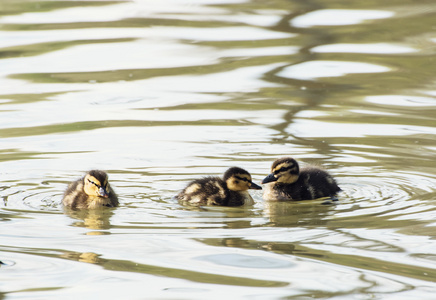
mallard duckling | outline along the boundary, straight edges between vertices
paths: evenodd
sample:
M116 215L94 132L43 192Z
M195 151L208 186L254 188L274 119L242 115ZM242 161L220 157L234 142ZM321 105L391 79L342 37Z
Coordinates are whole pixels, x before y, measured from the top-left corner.
M266 200L310 200L325 197L331 197L341 190L332 176L324 170L312 166L303 168L300 170L299 165L296 160L290 157L278 158L272 165L271 170L272 173L262 180L262 184L271 183L266 185L263 197Z
M198 205L232 206L253 205L254 202L247 189L262 189L258 184L253 183L250 173L243 169L238 167L231 167L224 174L223 179L216 177L207 177L195 180L188 184L189 185L177 195L178 200L183 204Z
M82 178L69 184L69 185L64 195L63 202L64 206L68 206L74 208L88 208L92 209L104 206L110 207L114 207L118 206L118 198L116 194L112 189L108 181L108 176L104 171L96 170L91 170Z

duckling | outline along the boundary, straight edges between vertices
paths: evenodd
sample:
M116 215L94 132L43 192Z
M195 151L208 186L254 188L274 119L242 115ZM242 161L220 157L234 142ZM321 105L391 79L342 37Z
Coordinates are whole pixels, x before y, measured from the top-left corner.
M225 172L222 179L218 177L214 177L210 176L195 180L190 183L177 195L177 199L183 204L198 205L232 206L253 205L254 202L247 189L261 189L263 188L253 182L250 173L243 169L238 167L232 167Z
M290 157L278 158L272 165L271 170L272 173L262 180L262 184L271 183L266 186L263 196L264 200L274 200L278 201L283 200L310 200L325 197L334 196L337 192L341 191L334 178L326 171L316 167L311 166L300 169L296 160Z
M68 206L72 208L88 208L92 209L104 206L111 207L115 207L119 204L117 195L112 189L108 181L108 176L104 171L98 170L92 170L87 172L85 176L78 180L70 183L64 194L63 202L64 206Z

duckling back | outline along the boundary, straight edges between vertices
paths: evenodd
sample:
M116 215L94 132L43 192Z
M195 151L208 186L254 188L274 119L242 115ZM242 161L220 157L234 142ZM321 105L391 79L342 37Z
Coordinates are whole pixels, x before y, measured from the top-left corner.
M64 194L62 202L64 206L66 206L74 208L82 208L83 204L85 204L88 197L83 191L83 184L82 180L78 180L69 184L67 189Z
M178 200L183 204L199 205L216 205L223 206L227 204L228 190L225 182L221 178L217 177L204 177L206 178L197 179L193 181L184 189L177 195Z

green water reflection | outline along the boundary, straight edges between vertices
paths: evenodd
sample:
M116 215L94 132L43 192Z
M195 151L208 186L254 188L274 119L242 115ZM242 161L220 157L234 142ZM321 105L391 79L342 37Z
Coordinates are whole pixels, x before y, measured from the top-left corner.
M436 291L435 198L436 194L435 127L436 96L434 23L436 6L428 1L396 0L385 3L378 1L178 1L5 1L0 2L0 198L0 219L2 227L0 253L1 269L9 274L0 281L0 299L34 298L59 299L60 294L83 299L83 290L99 297L120 298L124 288L141 300L145 295L161 299L247 298L255 295L261 299L345 298L374 299L389 298L432 299ZM269 173L272 160L285 155L293 155L303 164L323 165L336 177L343 191L337 201L263 202L261 192L252 194L256 204L247 208L185 208L172 198L189 181L203 175L220 175L232 164L248 169L257 183ZM121 202L118 208L93 211L64 210L60 204L65 185L93 167L107 170Z

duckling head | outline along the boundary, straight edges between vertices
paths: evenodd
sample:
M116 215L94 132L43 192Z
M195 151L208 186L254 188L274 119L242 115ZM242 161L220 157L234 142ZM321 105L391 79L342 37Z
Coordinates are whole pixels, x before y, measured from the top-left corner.
M84 180L84 190L87 195L91 196L108 198L110 190L109 191L108 176L105 172L98 170L91 170L85 175Z
M232 167L226 171L223 178L226 183L228 188L233 191L246 191L249 189L263 189L260 186L252 182L252 179L250 173L243 169L238 167Z
M271 173L267 177L263 179L262 184L276 181L278 182L290 184L296 182L299 176L299 166L296 160L290 157L285 157L276 160L272 165L271 169Z

